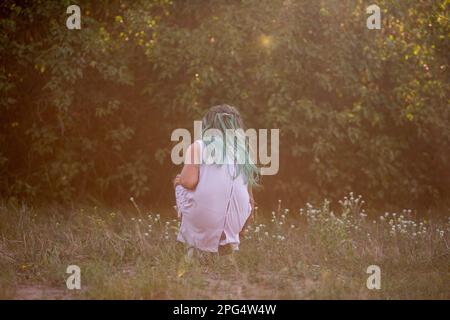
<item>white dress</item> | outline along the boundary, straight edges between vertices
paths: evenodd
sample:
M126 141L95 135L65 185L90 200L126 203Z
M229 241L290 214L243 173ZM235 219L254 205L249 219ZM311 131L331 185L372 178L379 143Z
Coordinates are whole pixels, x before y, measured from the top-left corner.
M218 165L214 164L199 164L199 180L195 190L189 190L177 184L175 192L178 212L181 217L181 224L177 240L185 243L190 247L210 252L217 252L219 245L230 244L234 250L238 250L240 241L239 234L251 212L248 189L242 172L238 177L233 179L236 168L233 164ZM199 143L201 155L204 147L203 141L199 140L194 143Z

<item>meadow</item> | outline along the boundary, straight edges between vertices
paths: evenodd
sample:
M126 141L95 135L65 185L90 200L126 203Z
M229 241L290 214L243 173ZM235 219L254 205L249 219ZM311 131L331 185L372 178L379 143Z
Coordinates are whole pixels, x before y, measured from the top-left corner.
M159 212L141 209L134 200L128 209L114 210L90 206L75 208L46 207L38 209L21 204L5 203L0 206L0 298L5 299L324 299L450 299L450 249L449 245L450 216L428 219L412 210L387 213L366 213L361 196L350 194L335 205L325 200L321 205L308 204L299 210L289 209L281 201L269 212L258 207L242 234L240 252L230 255L198 254L192 259L186 259L184 246L175 240L179 224L174 209ZM66 267L74 264L81 268L81 290L67 290L66 285ZM381 289L369 290L366 285L369 265L378 265L381 271Z

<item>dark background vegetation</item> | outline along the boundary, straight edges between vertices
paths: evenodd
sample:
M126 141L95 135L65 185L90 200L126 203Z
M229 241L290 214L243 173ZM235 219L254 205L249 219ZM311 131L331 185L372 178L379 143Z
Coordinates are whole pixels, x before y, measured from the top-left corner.
M276 176L264 178L256 200L261 204L282 199L292 206L317 199L342 197L349 191L361 194L374 205L429 208L447 202L450 192L449 67L449 8L446 0L389 1L335 0L263 0L217 1L181 0L123 1L2 1L0 5L0 113L0 195L4 198L40 203L94 201L113 204L128 201L130 196L148 206L170 205L174 202L171 181L178 170L170 161L170 133L181 126L190 129L208 107L221 103L233 104L240 109L248 128L280 128L280 171ZM382 7L382 30L368 30L366 7L374 3ZM68 30L66 8L71 4L81 5L82 30Z

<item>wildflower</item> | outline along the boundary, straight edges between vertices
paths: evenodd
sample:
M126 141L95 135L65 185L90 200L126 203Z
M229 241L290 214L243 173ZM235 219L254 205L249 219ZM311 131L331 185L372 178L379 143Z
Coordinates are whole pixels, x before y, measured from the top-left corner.
M270 234L267 232L264 233L266 237L267 236Z
M294 227L295 229L295 225L291 225L292 230Z
M135 220L134 216L133 218L131 218L132 221L136 221Z
M144 233L145 236L147 237L149 234L148 233Z

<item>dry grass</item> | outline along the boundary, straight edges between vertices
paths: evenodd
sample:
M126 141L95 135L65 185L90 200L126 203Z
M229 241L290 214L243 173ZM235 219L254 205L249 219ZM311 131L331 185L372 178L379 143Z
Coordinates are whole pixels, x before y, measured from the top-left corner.
M414 219L414 212L406 211L369 218L362 208L362 199L350 195L340 203L339 212L332 212L327 201L319 207L308 206L297 212L291 212L280 204L275 212L257 212L256 217L244 232L240 252L231 256L208 255L190 262L185 262L183 246L175 241L179 221L166 219L173 212L160 215L135 208L132 212L93 208L83 209L35 209L24 206L0 205L0 297L4 299L181 299L423 299L449 299L450 261L449 238L450 218L432 221ZM68 291L65 283L67 266L72 264L80 265L82 290ZM366 270L369 265L378 265L381 269L381 290L368 290L366 286L367 275Z

